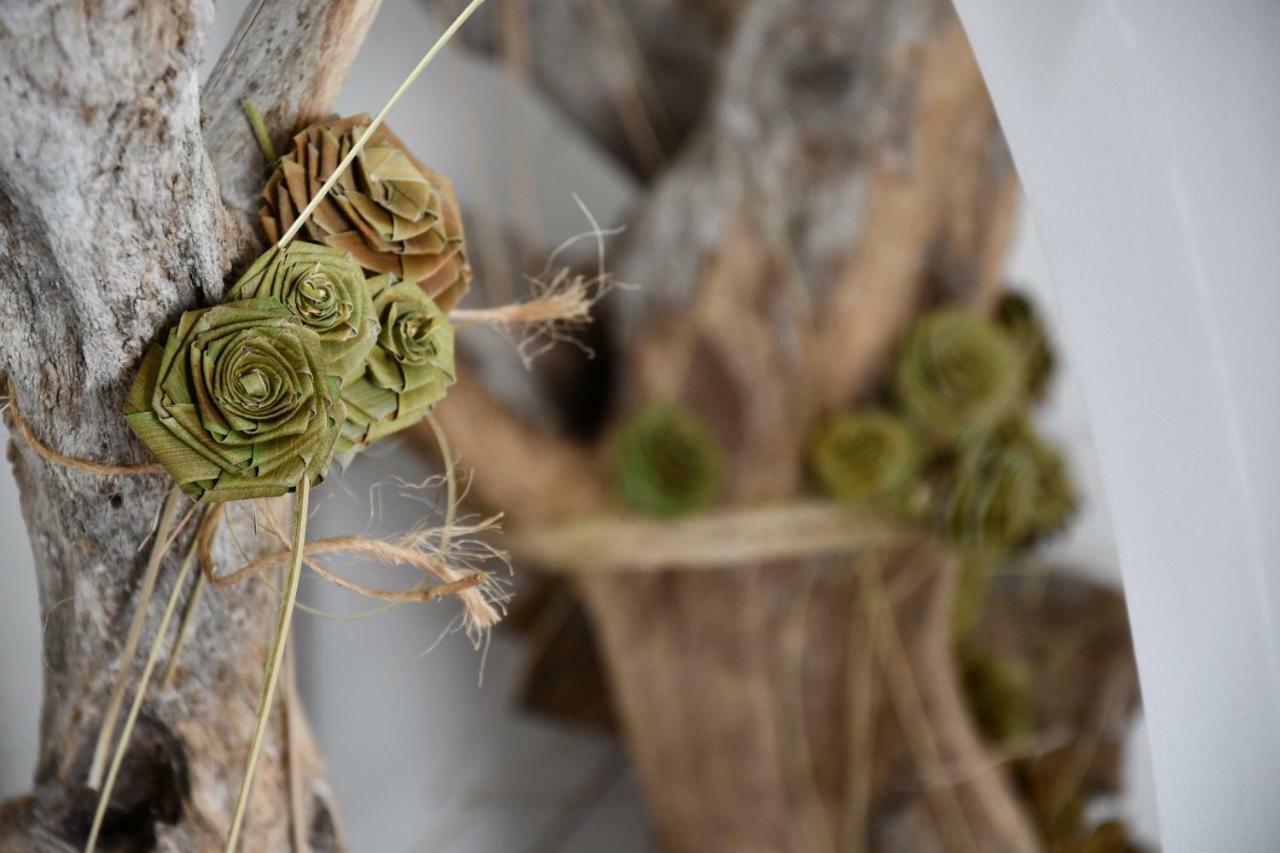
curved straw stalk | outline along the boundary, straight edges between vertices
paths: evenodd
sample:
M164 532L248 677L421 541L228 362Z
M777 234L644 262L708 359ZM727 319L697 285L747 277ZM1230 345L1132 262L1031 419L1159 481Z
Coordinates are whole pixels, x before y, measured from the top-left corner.
M162 561L174 539L183 528L195 505L174 530L173 522L182 493L175 485L169 492L161 512L151 553L141 581L137 606L130 624L92 758L87 785L93 789L101 788L110 743L145 623L147 610L156 585Z
M113 754L110 765L100 792L98 802L85 848L85 853L93 853L106 813L114 786L125 755L130 738L148 688L168 627L184 588L197 552L197 542L192 542L182 563L165 608L146 662ZM140 605L137 612L145 616L146 606ZM109 733L111 728L104 726L103 733Z
M299 479L298 489L294 501L293 540L287 577L287 589L282 599L268 657L263 687L257 709L257 722L246 763L246 767L225 849L229 853L236 850L239 834L246 814L267 725L269 719L290 632L301 574L310 492L309 478L305 475Z

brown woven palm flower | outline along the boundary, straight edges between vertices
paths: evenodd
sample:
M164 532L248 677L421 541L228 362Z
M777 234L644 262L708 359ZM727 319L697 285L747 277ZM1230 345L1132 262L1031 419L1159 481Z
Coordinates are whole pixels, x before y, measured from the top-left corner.
M466 259L461 215L451 183L416 160L400 140L386 126L380 127L303 227L309 240L347 251L363 268L419 283L446 313L463 297L470 283L471 271ZM367 127L370 119L364 114L346 118L328 117L296 134L292 149L283 156L264 188L261 221L269 241L278 241Z

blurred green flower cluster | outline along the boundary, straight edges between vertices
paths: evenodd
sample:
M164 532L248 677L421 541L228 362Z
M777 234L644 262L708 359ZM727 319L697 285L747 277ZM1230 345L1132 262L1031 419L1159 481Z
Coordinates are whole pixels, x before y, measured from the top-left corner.
M1031 303L1019 294L1007 294L999 303L992 319L972 309L942 308L923 314L908 331L891 367L889 389L884 402L837 416L819 428L810 446L810 468L819 487L838 502L887 509L923 524L967 550L991 556L1018 551L1063 528L1075 509L1075 491L1061 454L1036 434L1028 415L1031 408L1044 394L1054 364L1046 333Z
M278 496L293 491L304 474L313 482L320 480L339 451L346 461L377 438L416 423L454 381L453 330L439 306L415 283L398 283L388 274L369 279L347 252L327 246L296 241L283 248L273 248L258 258L231 288L224 304L185 312L161 346L153 346L143 360L124 409L132 429L191 497L207 502Z

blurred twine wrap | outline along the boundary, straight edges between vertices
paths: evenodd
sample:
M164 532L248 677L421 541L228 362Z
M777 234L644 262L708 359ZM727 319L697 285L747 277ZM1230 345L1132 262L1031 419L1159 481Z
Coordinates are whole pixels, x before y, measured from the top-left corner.
M1048 340L1029 301L1013 293L1003 303L1007 312L995 321L972 309L942 308L926 313L909 330L888 377L894 409L871 406L842 413L821 426L808 448L808 463L816 485L831 503L808 500L764 506L708 509L719 493L724 463L720 447L697 419L671 404L657 403L644 408L621 428L614 453L618 495L624 508L651 518L610 515L514 534L512 549L547 566L570 570L690 568L753 563L762 558L879 550L928 541L947 542L971 563L990 569L994 561L1022 551L1065 527L1077 504L1066 463L1056 449L1038 437L1025 412L1043 393L1053 362Z
M365 269L418 283L446 313L466 294L472 275L465 253L462 218L451 182L420 163L386 126L380 126L303 227L310 240L347 252ZM262 194L261 223L269 241L279 241L371 122L364 114L344 118L329 117L302 130L294 138L292 148L281 157Z

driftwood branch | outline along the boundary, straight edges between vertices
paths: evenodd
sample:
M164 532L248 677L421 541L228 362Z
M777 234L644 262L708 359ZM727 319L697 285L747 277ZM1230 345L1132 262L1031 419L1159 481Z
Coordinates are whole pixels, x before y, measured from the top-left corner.
M604 151L644 181L660 173L699 122L711 93L724 45L747 0L570 0L536 3L525 0L494 0L461 37L475 49L497 57L510 76L532 85ZM460 9L460 0L430 0L446 12Z
M382 0L336 0L306 3L295 0L253 0L209 77L201 96L205 140L218 179L223 201L246 233L256 235L264 162L245 116L242 100L251 99L259 109L276 149L283 151L293 131L329 113Z
M252 173L263 165L234 103L242 95L254 96L283 131L289 110L322 113L340 84L375 4L281 0L256 4L238 32L238 48L207 95L203 125L197 72L213 7L208 3L6 5L0 12L0 242L0 368L12 381L26 417L42 441L73 457L115 462L138 461L143 456L120 414L122 398L142 352L183 309L219 300L227 271L243 257ZM79 850L97 797L82 785L126 627L133 613L147 538L168 485L161 476L96 477L59 467L16 442L10 450L35 559L44 629L45 691L37 772L32 796L0 809L0 851ZM257 584L229 594L206 595L173 689L155 693L144 708L104 829L103 844L118 849L204 850L218 847L227 827L252 722L274 600L265 586ZM333 798L305 724L297 726L294 751L281 748L282 730L273 731L256 790L246 850L287 850L286 751L301 782L302 834L316 851L341 849ZM170 554L157 593L167 595L179 554ZM251 550L259 544L247 529L241 538ZM154 618L142 642L153 640Z

